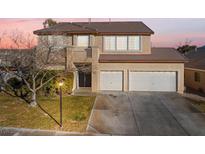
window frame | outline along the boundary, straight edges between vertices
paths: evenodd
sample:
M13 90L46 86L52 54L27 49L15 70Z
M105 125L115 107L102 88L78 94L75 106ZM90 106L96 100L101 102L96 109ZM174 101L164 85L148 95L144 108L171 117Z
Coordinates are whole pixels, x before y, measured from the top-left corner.
M194 80L195 82L199 82L199 84L201 80L200 73L201 72L194 72Z
M116 48L115 46L116 51L122 52L123 51L128 51L128 36L116 36L115 39L115 44ZM118 38L121 37L126 37L126 49L118 49Z
M116 50L116 37L112 35L108 36L103 36L103 49L104 51L115 52ZM115 38L114 43L114 50L110 49L107 50L106 47L105 41L106 43L105 38L106 37L114 37Z
M76 46L79 47L86 48L90 46L90 35L77 35L76 38ZM83 36L86 37L84 36L88 37L88 44L84 46L80 46L78 43L79 42L78 38L81 37Z
M103 36L103 51L108 52L120 52L118 53L122 52L129 53L127 52L134 53L141 53L142 51L142 46L141 42L142 44L141 37L143 36L137 35L107 35ZM129 49L129 38L130 36L134 36L139 37L139 49ZM127 49L125 50L118 50L117 47L117 37L126 37L127 39L126 44L127 42ZM115 42L114 46L115 44L115 49L113 50L106 49L106 43L105 45L106 40L105 42L105 37L115 37L115 41L113 42Z
M137 35L129 35L128 38L128 42L127 40L128 44L128 49L129 51L142 52L141 43L141 36ZM139 49L130 49L129 45L129 41L130 37L139 37Z

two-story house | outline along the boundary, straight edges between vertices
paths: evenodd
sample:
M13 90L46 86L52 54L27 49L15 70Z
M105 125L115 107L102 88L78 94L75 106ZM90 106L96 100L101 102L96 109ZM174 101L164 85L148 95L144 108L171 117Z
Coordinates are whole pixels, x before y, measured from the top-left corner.
M33 32L39 36L39 41L43 37L50 37L58 40L59 44L66 46L67 54L71 52L73 56L72 60L77 68L79 67L75 73L74 82L74 88L77 89L83 87L91 87L92 92L109 91L163 91L184 93L184 64L185 60L183 56L178 53L174 48L151 48L151 36L155 33L142 22L64 22L51 27L35 31ZM83 65L89 66L90 71L83 71L79 68Z

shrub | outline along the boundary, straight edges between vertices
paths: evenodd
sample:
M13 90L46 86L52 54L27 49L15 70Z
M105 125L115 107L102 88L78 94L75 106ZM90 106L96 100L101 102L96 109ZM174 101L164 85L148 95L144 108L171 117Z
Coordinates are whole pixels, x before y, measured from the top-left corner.
M79 113L75 113L73 114L71 119L77 121L82 121L86 119L86 117L83 113L77 112Z
M51 71L47 77L49 77L49 75L53 75L60 74L58 75L54 78L54 79L44 86L40 92L40 94L42 94L46 96L51 96L58 95L59 93L59 82L63 80L64 84L62 87L62 90L63 94L71 94L73 86L73 73L68 73L56 71Z
M19 97L24 100L28 102L29 100L30 94L29 96L30 92L28 88L23 81L19 79L16 77L11 77L11 78L7 80L8 85L5 85L4 88L7 92L8 93L9 93L18 97Z

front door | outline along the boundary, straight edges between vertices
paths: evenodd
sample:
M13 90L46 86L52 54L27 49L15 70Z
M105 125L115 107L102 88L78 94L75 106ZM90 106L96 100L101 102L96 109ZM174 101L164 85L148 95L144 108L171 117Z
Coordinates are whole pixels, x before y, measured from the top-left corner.
M83 72L79 71L78 74L79 72L79 87L91 87L91 72Z

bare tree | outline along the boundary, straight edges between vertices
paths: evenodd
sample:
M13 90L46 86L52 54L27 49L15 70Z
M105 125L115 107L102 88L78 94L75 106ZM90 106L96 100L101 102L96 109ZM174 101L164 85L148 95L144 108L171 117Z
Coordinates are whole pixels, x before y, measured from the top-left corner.
M25 53L14 57L10 60L11 62L11 66L4 66L4 71L11 74L11 73L15 76L21 79L26 86L28 90L31 94L30 104L31 106L35 106L37 105L37 101L36 96L38 91L57 76L57 74L50 74L50 70L48 69L51 64L51 61L54 65L56 61L57 63L56 54L53 53L56 52L62 52L62 49L55 49L54 51L55 45L55 44L48 39L43 42L44 46L36 48L36 47L31 48L29 52L25 54ZM11 40L13 44L12 48L14 47L20 50L22 50L19 48L23 47L30 48L32 44L33 38L29 36L25 37L22 33L16 32L9 34L8 36L10 40ZM9 86L10 86L9 83L4 82ZM11 71L11 67L12 67L14 71ZM59 54L62 55L64 54Z
M51 73L50 69L57 70L56 66L61 66L61 70L65 70L68 72L72 73L76 71L91 72L91 65L81 64L75 65L73 61L73 55L72 46L61 44L64 41L58 41L61 39L56 36L55 37L51 36L43 36L39 37L38 43L39 43L37 47L33 47L33 43L35 39L30 35L24 35L19 31L15 31L6 35L11 42L10 48L19 50L19 54L16 56L12 56L15 54L12 52L8 52L7 56L10 57L9 60L11 64L10 66L4 66L4 71L8 73L12 74L22 80L22 81L27 88L29 93L30 94L26 93L20 92L20 95L18 92L14 92L15 95L20 96L20 98L30 96L29 102L31 106L37 106L37 101L36 96L38 91L42 88L57 76L60 74ZM24 52L20 52L22 48L27 48L31 50L25 54ZM5 82L10 89L15 90L10 84ZM11 65L12 67L14 71L11 71Z
M184 41L184 43L179 43L178 47L177 48L177 49L181 54L185 54L189 52L190 51L194 50L198 47L195 45L191 45L192 41L187 39L187 40Z

